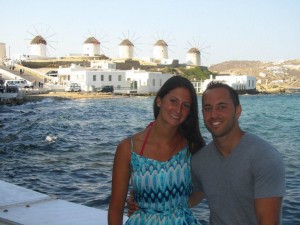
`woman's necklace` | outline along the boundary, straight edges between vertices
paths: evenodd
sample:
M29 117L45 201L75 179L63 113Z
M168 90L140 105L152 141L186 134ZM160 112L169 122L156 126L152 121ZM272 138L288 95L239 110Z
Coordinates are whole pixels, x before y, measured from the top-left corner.
M145 146L148 140L148 138L150 135L152 129L155 123L153 122L151 122L148 126L149 129L147 133L144 141L142 147L141 151L141 155L143 155L145 148ZM181 138L179 134L178 133L177 131L175 137L176 140L178 136L178 143L177 141L175 145L169 154L169 155L171 158L178 147L179 145L180 147L181 142Z
M181 139L178 133L177 132L175 138L176 140L178 136L178 141L176 143L174 147L170 153L170 156L173 156L174 153L178 147L178 145L179 147L181 143Z

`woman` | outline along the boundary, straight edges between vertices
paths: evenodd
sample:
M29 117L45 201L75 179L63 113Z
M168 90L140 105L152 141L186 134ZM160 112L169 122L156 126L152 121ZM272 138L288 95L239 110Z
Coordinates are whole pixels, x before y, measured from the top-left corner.
M178 76L174 76L166 81L157 94L153 104L155 121L149 124L147 128L122 141L117 148L114 160L112 184L112 192L108 215L108 221L110 225L118 225L122 224L124 210L130 177L134 193L134 198L140 208L127 220L126 224L200 224L194 217L188 206L188 199L191 195L192 191L190 163L191 155L203 147L205 143L200 133L199 125L198 112L197 96L194 88L190 81L185 78Z

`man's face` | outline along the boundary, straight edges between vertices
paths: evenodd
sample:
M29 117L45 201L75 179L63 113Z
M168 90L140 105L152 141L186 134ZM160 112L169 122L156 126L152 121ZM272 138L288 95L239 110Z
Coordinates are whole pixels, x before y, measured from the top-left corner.
M235 107L231 98L228 90L224 88L216 88L205 91L205 92L202 98L202 112L206 128L210 131L213 137L216 138L223 137L229 134L236 127L238 127L238 119L240 115L241 111L241 106Z

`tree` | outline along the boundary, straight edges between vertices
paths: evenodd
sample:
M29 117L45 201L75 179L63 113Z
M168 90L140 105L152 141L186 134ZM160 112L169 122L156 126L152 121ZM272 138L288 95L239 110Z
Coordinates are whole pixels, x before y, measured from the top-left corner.
M212 74L213 73L208 70L203 69L200 67L192 67L194 68L184 69L183 68L183 73L182 75L190 80L204 80L209 78L210 74Z

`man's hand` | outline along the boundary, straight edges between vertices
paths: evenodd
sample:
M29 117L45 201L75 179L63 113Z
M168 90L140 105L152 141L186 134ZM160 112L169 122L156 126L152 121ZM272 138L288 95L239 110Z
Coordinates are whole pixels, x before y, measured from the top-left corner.
M135 202L134 198L134 194L133 191L130 191L129 194L129 196L127 200L128 213L127 214L129 217L136 211L139 209L138 206L139 205Z

